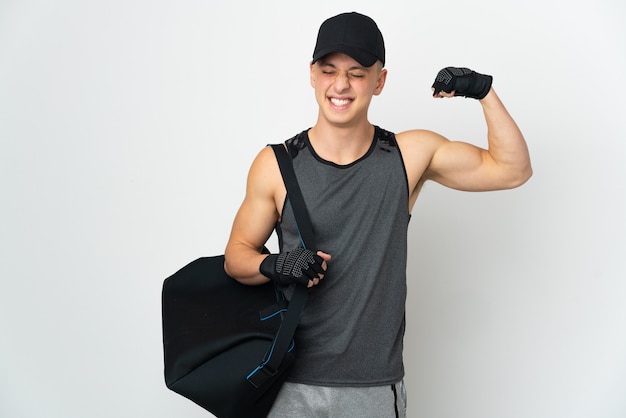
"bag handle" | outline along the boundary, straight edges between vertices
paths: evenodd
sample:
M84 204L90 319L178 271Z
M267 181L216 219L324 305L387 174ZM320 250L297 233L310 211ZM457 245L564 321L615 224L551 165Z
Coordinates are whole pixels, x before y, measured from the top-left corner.
M247 380L255 387L259 387L278 372L280 365L289 349L308 296L308 288L301 285L296 285L287 309L272 346L264 361L253 371L247 376ZM293 211L303 247L315 251L316 245L311 221L293 168L292 159L282 143L272 145L287 191L287 195Z

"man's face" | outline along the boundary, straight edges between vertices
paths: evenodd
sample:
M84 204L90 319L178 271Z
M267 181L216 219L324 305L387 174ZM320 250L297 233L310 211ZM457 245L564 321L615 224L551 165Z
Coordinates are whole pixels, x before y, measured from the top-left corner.
M345 125L361 122L363 119L367 120L367 112L372 96L380 94L384 86L387 72L379 61L370 67L364 67L351 57L341 53L333 53L324 57L311 66L310 83L314 87L316 97L320 110L320 115L332 124Z

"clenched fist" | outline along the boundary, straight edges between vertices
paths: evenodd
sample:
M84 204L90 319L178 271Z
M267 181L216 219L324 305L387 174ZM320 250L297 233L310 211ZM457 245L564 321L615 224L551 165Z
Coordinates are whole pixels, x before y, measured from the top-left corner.
M432 88L434 97L440 96L441 91L448 94L454 94L454 96L461 96L478 99L484 98L490 90L493 78L489 75L484 75L471 70L467 68L447 67L438 72Z

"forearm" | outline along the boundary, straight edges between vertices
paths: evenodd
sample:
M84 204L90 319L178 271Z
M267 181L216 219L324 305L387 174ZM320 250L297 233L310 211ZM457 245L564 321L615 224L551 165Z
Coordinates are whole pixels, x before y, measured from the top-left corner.
M488 130L488 152L500 169L503 177L511 187L516 187L522 184L532 176L532 170L527 145L521 131L493 89L486 95L481 101Z
M225 253L225 260L224 267L227 274L243 284L250 285L257 285L266 283L270 280L260 273L260 264L267 256L256 249L248 246L242 243L228 243Z

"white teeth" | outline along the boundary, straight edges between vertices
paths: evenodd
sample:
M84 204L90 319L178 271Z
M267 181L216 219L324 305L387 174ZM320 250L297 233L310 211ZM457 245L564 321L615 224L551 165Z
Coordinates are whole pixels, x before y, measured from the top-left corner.
M343 106L347 105L350 101L351 100L345 99L341 99L331 98L331 102L336 106Z

